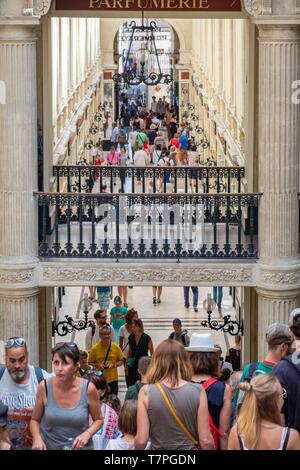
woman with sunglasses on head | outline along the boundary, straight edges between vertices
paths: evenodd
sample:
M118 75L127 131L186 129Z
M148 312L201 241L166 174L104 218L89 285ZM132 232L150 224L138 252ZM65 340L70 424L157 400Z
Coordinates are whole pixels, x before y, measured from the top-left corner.
M281 386L277 378L269 374L262 374L255 377L250 382L243 382L239 384L239 388L246 393L239 411L236 425L232 429L230 433L228 445L228 450L300 450L300 436L296 430L288 428L282 426L281 412L286 395L286 391Z
M33 437L33 450L60 450L64 449L85 450L93 449L92 436L99 430L103 423L103 419L100 412L97 392L95 386L84 379L75 376L79 365L79 349L75 343L59 343L52 349L52 363L55 376L42 382L38 387L37 398L30 425L30 429ZM89 415L92 419L92 425L89 424Z

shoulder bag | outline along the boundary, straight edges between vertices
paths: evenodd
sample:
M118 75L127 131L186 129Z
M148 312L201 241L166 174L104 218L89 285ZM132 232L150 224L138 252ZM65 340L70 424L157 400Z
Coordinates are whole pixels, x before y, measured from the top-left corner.
M184 424L180 419L176 413L170 402L170 401L163 389L160 383L155 383L156 386L159 390L165 401L173 416L174 417L181 428L187 436L193 443L200 450L200 446L198 441L188 430Z

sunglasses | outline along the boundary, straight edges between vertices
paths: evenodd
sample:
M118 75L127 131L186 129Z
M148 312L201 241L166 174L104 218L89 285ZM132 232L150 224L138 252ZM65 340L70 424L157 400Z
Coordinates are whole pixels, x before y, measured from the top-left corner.
M103 316L101 316L100 319L106 319L107 317L107 315Z
M87 370L85 373L85 375L91 376L95 375L93 376L101 377L103 375L102 371L96 370Z
M279 394L279 398L280 397L284 399L288 398L287 397L287 392L285 388L282 388L282 392L283 393Z
M78 350L78 347L76 343L72 342L58 342L60 343L56 343L55 348L56 350L56 348L67 347L72 349L73 347L74 349L77 348Z
M26 342L24 338L15 338L13 339L8 339L5 343L5 348L8 349L9 349L15 346L21 347L26 346Z

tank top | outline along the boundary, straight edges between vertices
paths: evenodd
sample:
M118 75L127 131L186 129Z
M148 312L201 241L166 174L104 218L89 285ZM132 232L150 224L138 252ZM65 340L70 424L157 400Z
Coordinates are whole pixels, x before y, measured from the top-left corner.
M184 432L179 425L172 414L158 388L154 384L150 384L149 390L148 415L150 423L150 430L151 450L197 450L193 443ZM161 383L162 387L170 401L173 408L178 416L192 435L198 440L198 432L197 419L201 390L200 384L187 383L176 389L172 389Z
M40 425L42 439L44 440L47 450L62 450L64 446L69 446L70 442L89 428L89 413L87 401L87 393L88 381L83 378L80 399L76 406L69 408L64 408L58 405L55 400L53 394L53 389L52 378L47 380L47 401L45 407L43 416ZM93 445L91 438L84 450L93 450Z
M289 440L290 432L290 428L285 427L285 428L282 429L280 444L279 448L274 450L287 450L287 445ZM250 449L246 448L243 438L238 434L238 438L241 450L248 450Z

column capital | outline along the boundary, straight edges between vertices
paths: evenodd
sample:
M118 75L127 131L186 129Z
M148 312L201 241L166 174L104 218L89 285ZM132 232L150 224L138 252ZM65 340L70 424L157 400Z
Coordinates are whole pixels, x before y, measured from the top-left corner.
M257 24L259 32L259 42L265 43L270 42L296 42L300 40L300 24L292 24L281 22L272 22L274 23L262 24Z
M272 0L243 0L244 8L249 15L253 17L256 17L262 15L271 15L272 13Z
M280 291L276 290L268 289L258 287L254 290L256 290L257 294L265 299L276 301L291 301L298 297L299 296L300 298L300 288L297 289Z
M9 43L22 42L32 42L38 40L38 32L37 30L41 24L37 18L32 18L28 21L19 20L12 20L8 21L0 18L0 41Z
M41 16L42 16L46 15L49 11L51 6L52 0L33 0L33 11L34 15Z

